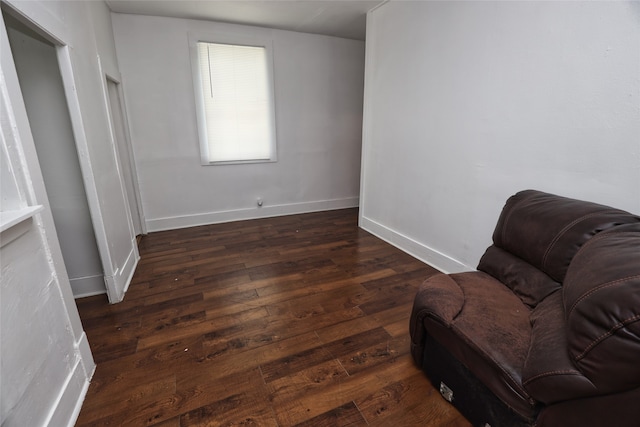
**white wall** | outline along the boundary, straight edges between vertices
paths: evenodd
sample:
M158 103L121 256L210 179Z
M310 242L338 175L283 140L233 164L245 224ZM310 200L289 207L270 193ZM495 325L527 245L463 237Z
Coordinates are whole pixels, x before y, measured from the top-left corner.
M8 154L3 157L3 169L9 164L10 171L2 170L4 200L7 174L12 178L14 190L7 193L20 200L4 201L0 206L3 210L42 205L40 212L11 227L3 220L8 212L0 212L0 222L5 229L0 237L0 337L0 423L3 427L18 426L72 426L78 414L95 365L74 301L59 244L47 195L3 22L0 19L0 118L2 147ZM84 147L80 154L87 170L82 170L86 185L97 203L97 211L91 214L102 217L100 231L106 239L107 259L119 276L112 279L125 282L135 266L137 251L130 236L130 222L126 214L124 195L110 137L105 94L102 86L98 55L109 55L98 47L94 30L102 19L107 21L103 28L110 28L110 14L104 6L86 2L46 1L10 1L8 5L67 48L58 53L68 60L63 66L72 69L72 96L76 102L74 133L80 130L84 140ZM118 63L113 57L109 63Z
M3 199L2 227L0 238L0 299L2 306L0 313L0 423L3 427L31 425L72 425L79 410L79 400L84 394L95 365L74 303L68 278L63 262L44 185L27 120L26 111L21 101L20 90L3 21L0 19L0 114L2 148L7 154L3 172L3 190L6 189L8 174L14 191L2 194L2 198L11 197L10 203ZM12 226L4 221L5 216L35 205L43 205L44 209L34 216L29 216Z
M368 14L361 202L361 225L437 267L450 272L474 268L491 239L491 234L506 198L520 189L533 188L610 205L640 214L640 2L389 2Z
M117 65L114 41L110 40L111 14L103 2L33 1L9 1L9 5L35 28L39 28L44 34L57 44L58 61L60 65L85 187L110 302L121 301L135 269L139 256L113 141L109 119L105 72Z
M113 77L119 77L119 68L117 60L115 43L111 18L111 12L104 1L92 1L86 3L89 10L92 25L95 38L95 45L100 58L103 71Z
M8 28L8 34L21 88L38 157L66 268L74 296L80 296L106 292L101 262L92 223L66 100L54 47L12 28Z
M149 231L232 220L354 206L358 205L361 147L361 128L364 58L364 43L353 40L268 29L191 20L114 14L112 18L129 119L144 212ZM245 35L265 34L273 39L278 162L273 163L213 166L201 166L188 39L189 31L206 31ZM258 209L256 201L259 196L264 200L264 206Z

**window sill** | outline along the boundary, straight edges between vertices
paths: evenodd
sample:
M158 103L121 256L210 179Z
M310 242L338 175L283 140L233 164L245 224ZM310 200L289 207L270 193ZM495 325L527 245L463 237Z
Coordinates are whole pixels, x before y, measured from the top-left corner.
M37 205L17 210L0 212L0 233L2 233L0 246L4 246L29 230L28 226L20 226L43 209L43 205Z
M0 232L4 232L6 230L28 219L33 216L39 212L43 209L43 205L37 205L17 210L0 212Z
M204 166L217 166L230 165L249 164L272 163L276 163L278 159L274 158L272 159L267 159L247 160L243 160L221 161L210 161L202 160L201 165Z

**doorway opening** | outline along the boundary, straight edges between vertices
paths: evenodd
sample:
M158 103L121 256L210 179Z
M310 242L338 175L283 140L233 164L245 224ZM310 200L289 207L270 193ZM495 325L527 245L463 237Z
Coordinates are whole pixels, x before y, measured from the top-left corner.
M3 16L35 146L65 265L75 298L106 293L103 268L90 211L62 77L56 47L53 43L24 24L3 9Z
M133 153L128 138L125 109L122 96L121 83L114 78L106 76L106 87L113 138L115 144L128 203L130 216L132 220L134 235L138 237L146 233L139 195L138 183L135 170L135 164L133 160Z

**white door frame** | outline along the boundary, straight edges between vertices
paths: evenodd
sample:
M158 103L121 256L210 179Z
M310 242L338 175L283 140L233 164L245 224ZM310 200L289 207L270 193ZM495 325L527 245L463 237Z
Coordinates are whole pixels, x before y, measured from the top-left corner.
M93 370L93 360L75 303L57 235L34 143L23 99L3 17L5 11L0 11L0 75L4 81L0 83L2 91L0 106L3 110L1 115L4 122L2 128L3 138L5 142L16 155L12 160L12 166L15 176L22 181L18 186L24 191L23 195L28 205L42 205L46 208L39 213L41 223L37 222L38 226L44 229L44 244L52 266L52 272L57 275L57 279L62 293L62 299L65 306L75 340L82 355L82 359L88 361L87 368Z
M89 207L99 253L101 258L109 300L112 301L112 296L119 295L119 290L114 288L115 283L108 278L116 276L117 272L113 270L113 265L108 244L108 240L100 206L99 196L95 183L92 165L90 161L88 144L84 128L80 104L76 94L75 82L69 49L67 45L60 46L56 44L56 51L69 111L75 141Z
M127 165L121 165L122 168L129 168L131 173L133 189L132 190L137 209L138 218L140 223L141 231L143 235L147 234L147 230L140 192L138 176L135 161L135 155L131 143L129 123L122 84L122 79L120 75L115 76L110 73L104 72L100 58L98 57L100 70L103 77L102 82L107 111L109 116L112 143L116 150L117 155L118 146L113 127L115 123L112 115L111 102L109 94L108 81L114 82L117 88L120 106L120 111L123 121L124 143L127 148L127 153L129 161ZM121 157L117 156L118 163L121 161ZM129 215L134 215L130 210ZM127 187L126 191L130 191Z
M84 127L84 123L79 99L77 93L70 49L65 41L34 21L24 12L8 4L14 16L18 17L22 22L43 37L51 42L55 47L74 137L90 213L99 253L104 273L104 277L108 298L111 303L120 302L124 297L128 283L124 283L117 278L124 273L113 263L99 197L90 157L88 142ZM19 133L23 136L23 140L34 144L30 126L27 118L24 100L19 88L10 94L10 101L14 109L18 109L20 113L24 112L24 120L17 120L16 126ZM11 52L2 52L3 67L7 67L11 73L17 73ZM62 260L61 251L54 228L47 231L55 235L55 252L60 255L58 263ZM44 189L44 199L46 208L50 213L50 206ZM136 256L135 263L139 257L135 246L134 251ZM63 260L62 265L66 276L66 270ZM56 18L52 22L59 22ZM2 37L6 37L6 30ZM37 164L37 154L35 158Z

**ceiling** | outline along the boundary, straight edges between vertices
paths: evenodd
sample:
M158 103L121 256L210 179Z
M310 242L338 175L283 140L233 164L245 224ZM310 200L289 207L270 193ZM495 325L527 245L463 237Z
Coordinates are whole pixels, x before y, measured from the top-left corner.
M365 40L366 12L388 0L271 0L253 1L237 0L233 1L203 0L106 0L111 11L117 13L135 14L215 21L258 26L361 40Z

